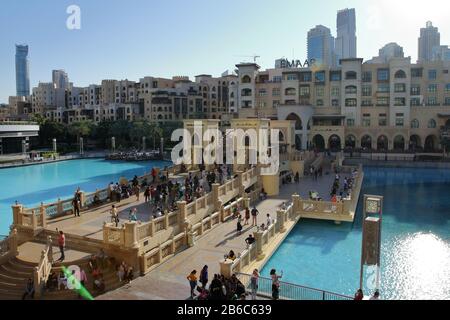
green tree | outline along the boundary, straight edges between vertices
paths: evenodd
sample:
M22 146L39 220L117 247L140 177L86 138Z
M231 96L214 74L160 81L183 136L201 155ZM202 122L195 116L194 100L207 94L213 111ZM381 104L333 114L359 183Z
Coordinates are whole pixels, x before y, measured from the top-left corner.
M70 136L75 137L77 142L80 140L80 137L86 137L90 135L93 129L93 123L90 121L81 121L79 122L75 122L69 125L68 128L68 132Z
M111 137L115 137L116 141L116 145L118 148L123 147L127 147L129 146L130 136L130 131L132 127L132 125L129 121L125 120L119 120L114 122L110 128L109 132L109 136Z
M67 131L66 126L60 123L52 121L46 121L40 125L39 136L39 142L41 147L47 147L52 146L52 141L54 137L60 142L65 142L67 137Z

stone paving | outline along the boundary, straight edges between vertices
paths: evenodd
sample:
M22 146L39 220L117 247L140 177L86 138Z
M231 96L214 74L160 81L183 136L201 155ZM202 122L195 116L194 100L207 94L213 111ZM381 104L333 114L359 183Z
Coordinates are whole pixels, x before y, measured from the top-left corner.
M231 220L220 225L198 240L196 245L178 254L162 264L145 276L135 280L129 285L108 293L98 298L108 300L123 300L160 299L183 300L188 298L190 289L186 277L194 268L198 273L206 263L209 268L209 276L210 280L215 273L219 273L219 262L229 250L233 250L236 254L246 249L245 238L257 229L244 225L244 230L240 236L236 236L236 220ZM324 175L316 181L309 177L302 178L300 184L289 184L281 187L279 196L272 197L259 203L256 207L260 213L258 217L258 225L266 222L266 214L270 214L272 218L276 218L276 211L282 203L291 201L292 194L297 193L303 198L307 198L310 190L317 191L324 200L329 200L331 188L334 178L334 174L327 174L324 169Z

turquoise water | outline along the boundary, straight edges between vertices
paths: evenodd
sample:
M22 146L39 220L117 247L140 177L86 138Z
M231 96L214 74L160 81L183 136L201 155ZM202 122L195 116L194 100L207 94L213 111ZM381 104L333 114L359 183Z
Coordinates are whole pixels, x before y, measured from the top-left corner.
M169 162L159 161L135 162L123 162L107 161L100 159L88 159L86 160L73 160L46 164L4 169L0 169L0 235L7 235L12 221L12 213L11 206L16 200L28 207L40 204L41 200L45 203L55 201L59 197L63 199L72 196L75 190L79 187L84 191L91 192L97 189L104 189L112 181L117 182L121 176L129 179L136 175L140 176L150 172L152 167L163 167L169 165Z
M384 205L382 231L381 286L381 295L383 299L450 299L450 170L426 169L399 169L366 167L362 194L384 195ZM301 220L261 271L263 275L268 276L271 268L284 271L283 281L294 283L352 296L359 286L359 275L360 269L362 200L360 199L357 216L354 224L335 225L331 222L306 220ZM364 293L371 294L373 290L374 273L369 269L365 276Z

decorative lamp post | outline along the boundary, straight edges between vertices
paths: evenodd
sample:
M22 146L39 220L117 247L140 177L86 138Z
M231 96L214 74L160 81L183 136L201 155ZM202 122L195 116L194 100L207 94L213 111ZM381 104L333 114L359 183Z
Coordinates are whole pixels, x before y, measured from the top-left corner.
M146 138L145 135L142 139L142 143L143 147L142 145L142 151L145 152L146 148Z
M111 148L113 153L114 153L116 148L116 144L115 137L112 137L111 140Z
M57 141L55 137L53 140L53 152L56 153L57 153Z
M22 153L25 154L27 153L27 149L26 142L25 140L22 140Z
M364 206L362 230L362 250L361 255L360 278L360 289L363 289L364 266L368 266L375 267L376 273L376 279L375 290L378 291L380 287L380 275L381 241L382 212L383 204L383 196L364 195Z
M161 138L160 149L160 153L162 157L164 150L164 138Z
M84 154L84 141L83 137L80 137L79 145L80 149L80 155L83 156Z

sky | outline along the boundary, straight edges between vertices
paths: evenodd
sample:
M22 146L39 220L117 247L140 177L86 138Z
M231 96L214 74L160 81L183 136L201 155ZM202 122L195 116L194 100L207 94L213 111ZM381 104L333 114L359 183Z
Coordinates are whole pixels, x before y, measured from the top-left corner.
M388 42L398 42L415 63L417 59L417 48L420 29L429 19L441 31L441 44L450 44L450 1L444 0L309 0L123 0L0 0L0 103L7 103L9 95L15 95L15 43L25 43L29 45L30 72L31 88L41 82L51 82L51 70L62 69L67 70L71 82L78 86L100 83L102 79L127 79L136 81L145 76L170 77L181 74L192 78L198 74L211 74L216 77L226 70L233 70L236 63L253 60L250 56L256 54L262 56L257 61L262 68L273 68L275 59L283 57L306 60L306 37L308 30L319 24L328 26L336 36L336 14L339 9L355 7L357 19L358 57L368 59L377 55L380 48ZM69 30L66 25L69 15L66 11L70 5L78 5L81 11L81 30Z

